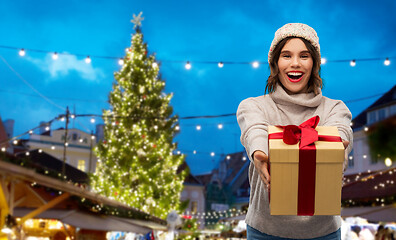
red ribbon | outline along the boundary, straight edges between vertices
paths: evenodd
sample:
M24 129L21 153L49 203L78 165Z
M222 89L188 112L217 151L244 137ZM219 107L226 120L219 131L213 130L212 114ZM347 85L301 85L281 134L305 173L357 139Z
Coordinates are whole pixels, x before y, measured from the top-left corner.
M307 215L311 216L314 215L315 203L315 193L316 171L316 148L314 142L319 141L317 140L324 141L340 142L342 138L333 136L319 136L317 131L315 129L318 124L320 119L318 115L309 119L298 126L294 125L278 126L277 127L283 128L283 132L269 134L269 139L283 139L283 142L289 145L293 145L299 142L299 166L298 189L298 200L297 215Z

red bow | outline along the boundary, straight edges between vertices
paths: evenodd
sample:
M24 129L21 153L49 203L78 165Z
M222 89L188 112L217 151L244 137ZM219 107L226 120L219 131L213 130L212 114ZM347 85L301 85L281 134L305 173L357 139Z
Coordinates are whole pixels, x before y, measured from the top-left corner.
M299 149L309 145L319 140L318 133L315 129L318 124L320 119L318 115L309 119L298 126L294 125L281 126L277 126L284 129L283 134L283 142L289 145L293 145L298 143L300 141Z

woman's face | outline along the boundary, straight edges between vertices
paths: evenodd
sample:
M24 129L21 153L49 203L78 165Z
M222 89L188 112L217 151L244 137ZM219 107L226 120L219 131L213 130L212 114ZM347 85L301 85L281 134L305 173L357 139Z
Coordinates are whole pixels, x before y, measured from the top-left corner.
M303 93L307 92L308 86L308 82L310 78L313 66L313 61L312 57L304 43L301 39L297 38L292 38L285 44L281 51L278 62L279 74L279 78L285 90L288 94L292 94Z

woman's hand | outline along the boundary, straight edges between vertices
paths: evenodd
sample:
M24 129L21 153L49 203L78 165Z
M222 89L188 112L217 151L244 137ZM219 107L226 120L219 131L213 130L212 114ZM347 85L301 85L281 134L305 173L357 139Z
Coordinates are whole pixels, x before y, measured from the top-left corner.
M268 189L269 189L270 185L270 176L268 170L268 156L263 152L259 150L258 150L253 153L253 162L256 169L259 173L262 180Z
M345 172L346 168L347 170L348 164L348 155L347 151L345 151L344 158L345 158L344 161L343 172ZM349 144L349 141L345 140L342 140L343 146L344 144L344 149L346 150Z

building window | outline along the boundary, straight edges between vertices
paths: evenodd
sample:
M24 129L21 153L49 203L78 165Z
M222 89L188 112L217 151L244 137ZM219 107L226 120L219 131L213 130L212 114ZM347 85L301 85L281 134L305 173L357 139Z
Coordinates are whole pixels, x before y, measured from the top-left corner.
M379 160L377 157L371 157L370 159L370 163L373 164L377 164ZM363 157L366 156L365 154Z
M86 170L85 165L85 160L78 160L78 164L77 168L80 170L85 172L85 168Z
M380 121L386 118L387 117L386 114L386 110L384 107L383 109L379 109L378 112L378 121Z
M391 106L390 107L390 116L396 115L396 104L395 104Z
M191 213L193 214L197 213L197 208L198 206L196 201L192 201L191 204Z
M368 112L367 115L367 120L368 124L371 124L376 122L377 120L377 112L375 111L370 111L372 112Z

